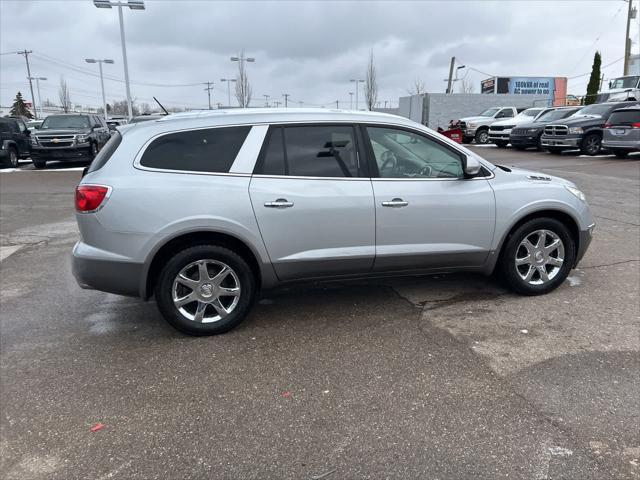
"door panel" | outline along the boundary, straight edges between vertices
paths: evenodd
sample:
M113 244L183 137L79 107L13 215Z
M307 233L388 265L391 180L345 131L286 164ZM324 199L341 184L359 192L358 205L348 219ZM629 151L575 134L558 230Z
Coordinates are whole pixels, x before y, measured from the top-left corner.
M494 231L495 219L494 193L486 180L395 180L373 179L373 185L377 219L375 271L472 266L482 266L490 249ZM402 202L407 206L383 206L383 202L388 202L396 199Z
M250 186L251 201L266 248L279 279L285 280L346 274L368 273L371 269L375 252L375 221L371 180L362 178L346 179L307 179L288 177L271 177L253 176Z

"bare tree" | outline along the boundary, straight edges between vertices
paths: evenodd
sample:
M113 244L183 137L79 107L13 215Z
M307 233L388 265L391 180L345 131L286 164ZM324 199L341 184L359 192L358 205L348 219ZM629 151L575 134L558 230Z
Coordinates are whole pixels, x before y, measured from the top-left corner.
M60 80L59 95L60 106L65 114L72 110L72 104L69 89L67 83L64 79L62 76Z
M425 93L426 93L426 87L424 82L418 77L416 77L413 84L410 88L407 89L407 92L411 95L419 95Z
M474 87L472 83L468 80L466 78L462 78L460 82L459 91L459 93L474 93Z
M252 89L247 74L245 62L242 60L238 62L238 73L236 77L235 88L235 94L238 104L241 108L245 108L249 106L252 96ZM242 51L238 58L244 59L244 51Z
M378 96L378 90L376 68L375 69L373 49L370 53L367 69L365 80L365 97L368 108L371 111L376 104Z

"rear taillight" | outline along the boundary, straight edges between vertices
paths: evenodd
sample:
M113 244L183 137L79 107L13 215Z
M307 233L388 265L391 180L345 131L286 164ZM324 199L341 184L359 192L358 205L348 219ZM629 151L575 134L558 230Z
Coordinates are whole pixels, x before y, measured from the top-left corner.
M77 212L82 213L88 213L93 212L99 209L109 194L110 187L99 185L80 185L76 187L75 198L75 207Z
M603 127L603 128L608 129L606 128L611 128L612 126L611 124L607 123L605 123Z
M632 123L631 126L633 128L640 128L640 122L634 122L636 123Z

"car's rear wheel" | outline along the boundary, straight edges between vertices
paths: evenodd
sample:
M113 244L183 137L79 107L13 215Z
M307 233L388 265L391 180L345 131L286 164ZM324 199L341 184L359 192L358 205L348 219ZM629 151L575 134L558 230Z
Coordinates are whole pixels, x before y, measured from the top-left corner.
M495 141L494 143L496 144L498 148L506 148L508 144L508 142L506 141Z
M582 154L589 155L593 156L598 154L601 148L601 142L602 140L600 134L593 133L585 136L581 143L580 150Z
M18 168L19 164L19 159L18 154L15 148L10 146L9 151L9 163L12 168Z
M197 245L176 253L165 265L156 284L155 295L160 311L168 322L178 330L191 335L211 335L224 333L235 327L244 320L252 305L256 287L256 280L251 269L245 260L236 253L226 248L215 245Z
M538 295L547 293L556 288L565 280L572 268L575 260L576 248L575 242L566 226L558 220L551 218L537 218L526 222L509 235L502 252L499 265L500 271L509 288L518 293L525 295Z
M475 140L477 144L488 144L489 142L489 137L488 130L484 129L476 132L475 136Z
M47 162L42 160L33 160L33 164L36 169L42 169L46 168L46 166Z

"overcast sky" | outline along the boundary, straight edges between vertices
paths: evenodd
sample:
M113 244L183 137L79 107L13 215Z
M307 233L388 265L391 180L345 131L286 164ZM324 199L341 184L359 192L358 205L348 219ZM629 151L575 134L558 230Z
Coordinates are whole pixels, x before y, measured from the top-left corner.
M334 106L337 99L342 107L348 107L353 78L364 78L368 52L373 49L378 74L379 100L395 107L400 96L405 96L416 78L422 79L430 92L443 92L451 55L469 68L461 70L478 93L483 74L511 76L576 76L590 71L595 49L602 51L603 65L621 60L603 70L607 78L621 75L627 3L621 0L591 1L423 1L404 2L290 1L233 2L170 0L146 0L146 11L123 11L133 97L139 102L153 103L153 95L169 106L204 108L208 104L203 82L214 81L212 102L227 104L227 88L219 79L235 76L237 65L228 59L243 49L257 61L247 67L253 89L252 105L264 105L264 94L282 102L282 93L290 93L290 103L304 102L305 106ZM41 83L42 97L58 103L58 87L61 75L68 81L73 104L101 106L98 66L84 63L86 57L115 59L116 64L105 66L107 102L126 98L117 10L95 9L91 0L39 1L0 0L0 106L7 108L18 90L30 98L24 57L6 52L26 49L34 51L30 58L32 75L49 78ZM569 81L569 93L585 94L587 75ZM633 51L638 52L638 19L632 25Z

